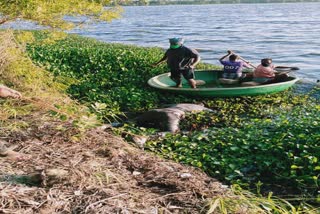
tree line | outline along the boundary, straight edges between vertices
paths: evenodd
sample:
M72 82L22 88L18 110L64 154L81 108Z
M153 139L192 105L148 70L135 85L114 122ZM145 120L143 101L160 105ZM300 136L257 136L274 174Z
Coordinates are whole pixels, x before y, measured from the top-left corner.
M160 5L179 4L226 4L247 3L285 3L306 2L319 2L319 0L134 0L130 1L123 1L117 2L123 5Z

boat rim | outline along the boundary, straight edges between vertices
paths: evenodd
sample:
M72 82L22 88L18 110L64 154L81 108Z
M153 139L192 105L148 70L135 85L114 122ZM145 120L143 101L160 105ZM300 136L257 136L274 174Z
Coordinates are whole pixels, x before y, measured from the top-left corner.
M217 91L222 91L240 89L249 89L262 88L278 86L285 85L289 83L294 83L298 81L300 79L297 77L290 76L294 79L288 81L276 83L267 84L263 85L251 86L231 87L221 88L210 87L212 88L183 88L169 87L157 79L161 76L169 76L170 74L170 72L167 73L161 74L153 77L148 80L148 84L152 87L160 89L163 89L177 91L191 91L189 90L198 91L212 91L213 89ZM153 81L156 84L152 84Z

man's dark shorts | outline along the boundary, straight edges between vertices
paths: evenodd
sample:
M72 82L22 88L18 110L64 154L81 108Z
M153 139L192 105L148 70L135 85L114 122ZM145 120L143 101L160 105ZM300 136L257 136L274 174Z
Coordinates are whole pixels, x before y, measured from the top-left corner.
M194 70L195 69L186 69L182 70L177 70L171 71L171 79L177 80L181 80L182 76L187 80L194 79L195 79Z

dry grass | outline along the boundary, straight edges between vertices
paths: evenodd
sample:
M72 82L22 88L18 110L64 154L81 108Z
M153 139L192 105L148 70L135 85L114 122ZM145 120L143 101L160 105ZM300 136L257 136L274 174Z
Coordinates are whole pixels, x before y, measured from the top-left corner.
M52 121L43 122L39 117L33 118L27 117L34 125L26 131L13 132L8 129L3 139L16 146L16 150L27 154L31 154L33 158L22 163L16 162L10 162L4 158L0 159L1 168L0 173L2 180L0 184L0 210L4 213L145 213L199 213L207 199L214 197L223 193L220 183L196 169L156 157L130 145L106 131L97 128L86 132L82 137L80 142L73 142L69 136L77 134L77 130L73 128L71 124ZM184 173L190 173L192 177L186 178L180 177Z
M26 54L24 50L24 46L16 41L13 31L7 30L9 31L0 31L0 41L1 45L0 52L0 83L17 90L21 92L23 96L21 100L5 99L0 99L0 121L1 127L11 126L14 129L19 129L21 125L25 127L29 123L23 124L20 123L19 117L37 112L49 112L53 113L58 117L62 117L69 120L78 121L79 126L90 126L90 124L85 124L89 117L92 123L98 123L98 121L93 121L93 117L84 106L79 105L68 97L65 92L66 86L60 83L56 82L51 74L43 69L35 65ZM17 119L7 124L6 120L15 118Z
M10 33L7 31L0 31L0 44L1 42L0 51L0 75L4 73L4 71L10 63L11 62L15 60L14 56L12 56L12 54L7 50L11 47L14 47L12 41L11 33Z
M26 55L22 46L17 43L11 31L0 31L0 82L23 93L23 99L17 100L10 99L0 100L0 140L6 141L18 152L31 155L31 159L20 162L11 161L5 157L0 157L0 213L39 213L43 214L52 213L109 213L200 213L212 210L212 205L206 206L212 198L229 198L233 195L214 179L197 169L170 161L165 160L134 147L109 132L100 128L87 129L91 126L96 126L99 122L86 109L70 99L64 92L65 86L55 82L53 78L49 73L34 65ZM47 112L55 112L54 117Z

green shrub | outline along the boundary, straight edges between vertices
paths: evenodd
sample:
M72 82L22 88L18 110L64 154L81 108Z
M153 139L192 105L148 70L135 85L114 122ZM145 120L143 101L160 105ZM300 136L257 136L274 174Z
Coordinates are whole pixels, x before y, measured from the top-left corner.
M158 103L159 95L147 86L147 80L153 76L162 72L162 68L153 69L150 65L157 60L162 52L160 49L154 48L149 49L115 44L108 44L89 39L80 38L76 36L70 36L65 39L52 44L43 44L35 43L27 45L27 50L34 61L43 66L50 71L56 76L66 76L79 80L68 87L68 92L75 98L92 104L97 102L107 104L111 114L117 114L119 109L122 111L140 111L154 107Z

